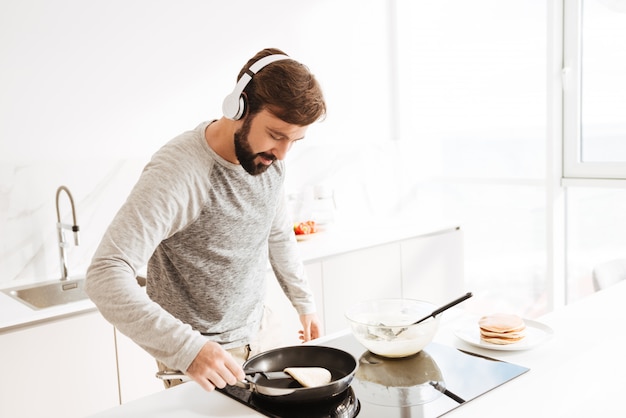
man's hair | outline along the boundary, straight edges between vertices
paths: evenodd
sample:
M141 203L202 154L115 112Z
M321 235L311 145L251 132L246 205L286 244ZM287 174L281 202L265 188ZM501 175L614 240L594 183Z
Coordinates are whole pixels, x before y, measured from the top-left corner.
M286 59L273 62L265 67L253 76L251 80L244 90L246 105L246 113L253 116L265 108L277 117L288 123L300 126L307 126L323 118L326 114L326 106L321 88L314 76L305 65L291 59ZM282 51L275 48L268 48L259 52L247 62L238 75L239 80L251 66L260 59L270 55L279 54L287 55Z

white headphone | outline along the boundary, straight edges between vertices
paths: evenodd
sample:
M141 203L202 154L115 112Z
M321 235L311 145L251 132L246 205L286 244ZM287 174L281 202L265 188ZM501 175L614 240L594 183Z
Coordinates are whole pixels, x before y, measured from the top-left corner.
M281 60L292 59L286 55L277 54L264 57L255 62L242 76L238 81L233 91L224 99L222 107L223 115L227 118L233 120L239 120L242 116L244 114L245 108L244 100L242 96L243 91L247 85L252 79L253 75L259 72L263 68L271 63Z

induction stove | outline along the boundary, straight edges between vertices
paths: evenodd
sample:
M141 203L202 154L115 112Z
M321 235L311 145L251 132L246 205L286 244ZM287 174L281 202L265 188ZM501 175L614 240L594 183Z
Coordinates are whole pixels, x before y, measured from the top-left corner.
M431 418L438 417L527 372L529 368L432 342L416 355L401 359L389 359L377 356L366 349L349 333L326 341L321 345L340 349L350 353L358 360L359 366L350 387L343 393L326 402L301 403L297 405L286 405L259 397L247 390L232 385L218 391L268 417L277 418L297 417L302 418L334 417L351 418L390 418L399 417Z

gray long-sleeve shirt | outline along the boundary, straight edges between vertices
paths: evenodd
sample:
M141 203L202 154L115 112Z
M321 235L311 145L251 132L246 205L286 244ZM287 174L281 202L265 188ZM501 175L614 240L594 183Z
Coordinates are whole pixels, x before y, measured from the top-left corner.
M204 134L208 121L168 142L155 154L104 235L87 272L87 292L105 318L156 358L173 368L186 370L208 338L228 348L243 345L252 339L258 330L263 308L268 257L281 286L299 314L316 312L313 296L308 286L283 194L284 163L276 160L263 175L251 176L239 165L230 163L216 154L206 143ZM136 271L148 264L147 294L135 284Z

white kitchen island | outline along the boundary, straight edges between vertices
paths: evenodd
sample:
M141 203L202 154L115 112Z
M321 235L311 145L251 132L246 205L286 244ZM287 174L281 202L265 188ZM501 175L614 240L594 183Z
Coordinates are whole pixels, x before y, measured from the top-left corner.
M436 342L528 367L530 371L479 397L460 406L445 416L452 417L613 417L626 417L626 404L623 399L624 379L626 373L622 337L626 324L626 280L559 310L536 319L554 329L554 336L541 345L527 351L494 351L471 346L455 336L455 329L469 320L461 310L449 311L444 315L441 328L435 339ZM97 414L93 418L121 418L143 416L171 418L212 417L257 417L261 415L218 392L206 393L194 383L188 383Z

